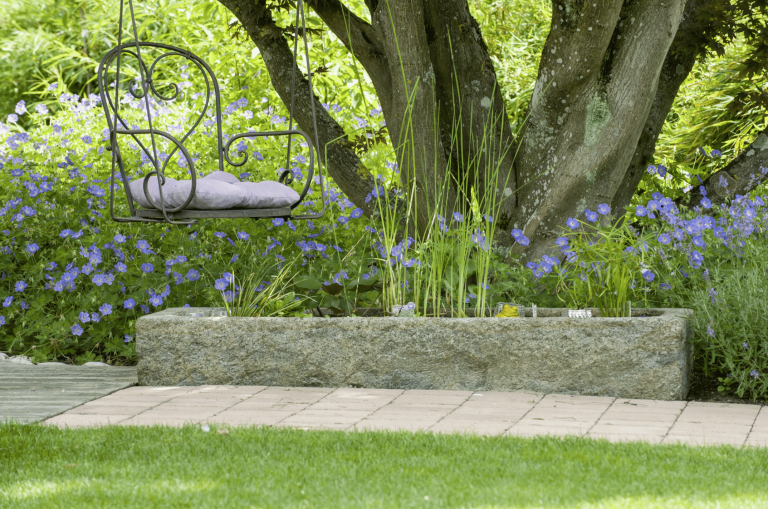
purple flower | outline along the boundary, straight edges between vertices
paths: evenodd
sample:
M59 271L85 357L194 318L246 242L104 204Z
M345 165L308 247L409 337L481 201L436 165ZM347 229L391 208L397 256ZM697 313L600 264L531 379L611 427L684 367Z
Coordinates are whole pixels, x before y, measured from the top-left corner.
M112 307L110 304L104 303L99 309L102 315L106 316L111 314L112 312Z
M523 236L523 231L519 229L516 228L511 231L512 238L513 237L516 241L519 237Z
M28 286L26 282L22 280L22 281L17 282L14 287L17 292L23 292L27 287Z
M15 110L16 114L21 115L27 113L26 102L25 100L22 100L17 103Z
M272 224L275 226L282 226L285 222L283 218L275 218L272 220Z
M519 244L525 246L529 245L529 240L526 236L522 235L520 235L516 240Z
M227 286L228 285L226 280L222 278L216 280L214 286L216 290L222 291L226 290Z
M199 279L199 273L197 270L193 269L189 269L189 270L186 275L187 278L190 282L195 281Z
M141 270L146 273L150 273L154 271L154 268L152 264L150 263L145 263L141 265Z
M361 208L357 208L353 210L350 215L350 218L355 219L359 218L363 215L363 211Z
M567 226L571 229L576 229L579 225L579 221L574 218L568 218L566 222Z
M31 254L33 254L39 250L39 246L37 244L33 243L29 243L26 248L27 252L28 252Z
M162 305L163 301L163 297L160 295L155 295L149 299L149 302L155 307Z
M128 334L127 333L124 337L124 341L125 343L129 343L131 340L133 336Z
M557 245L561 247L565 247L568 246L569 242L568 238L566 237L558 237L555 243Z
M91 320L95 323L101 322L100 321L101 318L99 314L94 312L95 313L91 313Z
M711 155L711 157L719 157L722 155L721 152L721 151L714 149L716 150L712 150Z
M640 205L638 205L636 209L635 214L637 216L646 216L647 212L646 208L644 206Z
M749 346L747 342L743 342L743 345L742 345L745 350L748 350L749 348Z
M462 223L463 221L463 216L462 214L458 212L454 212L452 215L453 220L457 222Z
M127 239L126 238L125 236L121 234L118 234L114 236L114 241L117 243L125 243Z
M660 235L657 238L658 242L659 242L664 245L668 245L671 241L671 239L669 235L665 233Z
M87 312L83 311L79 313L79 319L84 323L90 321L90 316Z
M72 334L76 336L80 336L83 332L84 331L82 327L78 324L74 324L71 329Z
M4 325L5 323L5 316L1 315L0 316L0 326Z
M126 264L122 262L118 262L115 266L115 268L118 272L123 273L125 273L127 270L127 266Z
M592 222L596 222L598 218L598 214L596 212L589 210L591 209L585 209L584 213L588 221Z
M226 234L222 232L215 232L214 235L215 237L220 238L225 238L226 236Z
M603 204L598 205L598 210L597 208L598 213L602 215L606 215L610 213L610 206L607 204L603 203Z
M245 240L249 239L249 234L245 232L242 231L237 233L237 238L241 240Z
M8 307L11 305L14 297L12 296L8 296L3 302L3 307L7 308Z
M755 379L757 379L759 376L759 372L757 370L753 370L750 372L750 376L751 376Z
M124 308L127 309L132 309L135 307L136 303L134 299L128 298L130 299L125 300L124 303Z
M647 270L642 273L643 278L647 281L651 282L655 279L655 275L652 271L648 270Z
M716 336L715 335L715 333L714 329L710 326L708 326L707 330L707 334L712 337Z

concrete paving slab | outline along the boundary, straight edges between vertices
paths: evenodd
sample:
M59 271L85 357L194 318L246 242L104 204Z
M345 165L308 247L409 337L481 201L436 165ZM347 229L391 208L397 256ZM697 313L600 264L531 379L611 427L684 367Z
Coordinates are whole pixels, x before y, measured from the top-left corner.
M300 429L391 430L517 436L582 436L613 441L643 441L649 443L684 443L698 445L730 444L737 446L768 447L768 410L757 405L738 405L636 400L520 392L502 393L473 393L469 391L435 391L433 398L429 391L264 387L207 386L167 388L131 387L79 406L45 421L52 426L98 426L114 423L121 425L146 425L165 424L173 426L204 423L232 426L288 426Z
M56 365L29 365L0 361L0 421L13 420L26 423L42 421L88 402L133 385L137 383L136 367L115 367Z

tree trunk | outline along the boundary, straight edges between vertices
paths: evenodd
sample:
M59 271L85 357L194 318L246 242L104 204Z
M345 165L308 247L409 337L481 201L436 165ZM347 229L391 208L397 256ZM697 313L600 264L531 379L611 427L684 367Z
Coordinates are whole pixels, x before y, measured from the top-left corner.
M551 29L542 53L538 76L519 147L514 146L495 72L479 27L469 11L467 0L365 0L373 21L369 23L351 13L339 0L306 0L324 22L363 65L375 86L407 191L415 190L415 218L423 231L436 209L446 214L468 197L460 195L456 182L477 183L474 190L479 200L501 200L500 216L495 223L508 231L519 227L530 240L530 246L515 245L512 251L532 260L546 254L563 258L554 242L569 216L584 220L584 211L605 202L620 214L631 199L647 165L652 163L657 138L679 88L703 52L711 27L702 28L704 14L721 0L592 0L554 0ZM288 105L292 55L262 0L219 0L237 16L262 53L275 88ZM768 166L768 133L763 132L746 152L705 183L713 202L728 193L745 192L767 179L762 166ZM347 196L370 215L372 209L363 202L375 183L346 142L329 145L328 170ZM295 116L303 129L311 133L307 84L303 78L298 85ZM344 133L322 108L319 113L320 151L332 139ZM510 235L501 235L500 242L512 243ZM497 171L499 179L495 190L491 178ZM726 193L719 184L721 176L728 184ZM696 202L698 188L691 195Z

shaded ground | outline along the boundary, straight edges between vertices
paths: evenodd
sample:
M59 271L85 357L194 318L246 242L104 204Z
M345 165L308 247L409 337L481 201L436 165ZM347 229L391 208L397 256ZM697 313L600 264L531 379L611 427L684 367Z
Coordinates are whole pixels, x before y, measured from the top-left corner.
M691 401L714 402L744 404L753 404L764 405L768 404L765 400L754 400L747 397L741 398L736 394L732 392L719 392L717 387L721 384L718 381L718 376L723 377L724 374L705 376L702 372L694 368L690 390L686 400Z

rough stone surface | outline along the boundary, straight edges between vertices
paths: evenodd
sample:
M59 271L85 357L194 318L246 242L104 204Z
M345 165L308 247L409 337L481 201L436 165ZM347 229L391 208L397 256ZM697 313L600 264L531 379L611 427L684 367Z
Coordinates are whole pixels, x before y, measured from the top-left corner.
M136 323L139 385L163 386L196 385L246 385L514 391L518 390L642 399L683 400L689 388L692 357L689 321L693 311L685 309L633 310L634 318L561 318L562 309L538 309L538 318L395 318L391 317L301 318L248 318L224 316L223 308L173 308L138 318Z

